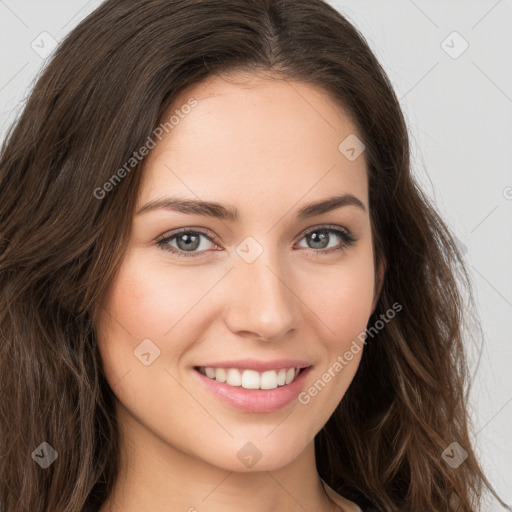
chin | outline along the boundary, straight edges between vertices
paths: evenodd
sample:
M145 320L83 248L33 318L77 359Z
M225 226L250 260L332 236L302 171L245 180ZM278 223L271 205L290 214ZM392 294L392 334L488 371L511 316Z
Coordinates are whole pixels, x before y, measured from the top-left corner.
M228 471L243 472L275 471L290 464L308 447L308 442L300 435L291 436L285 431L281 432L276 431L272 432L272 428L276 427L277 423L270 429L261 427L257 434L244 437L237 436L225 444L212 440L212 445L217 445L214 453L210 452L207 462L215 466Z

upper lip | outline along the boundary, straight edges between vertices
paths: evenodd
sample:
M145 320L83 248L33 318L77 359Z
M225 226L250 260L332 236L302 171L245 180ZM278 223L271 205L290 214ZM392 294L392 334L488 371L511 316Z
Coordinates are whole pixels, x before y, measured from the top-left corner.
M313 365L312 363L304 360L284 359L278 359L266 361L251 359L245 359L243 360L219 361L197 365L197 367L226 368L248 369L252 369L259 372L285 368L305 368Z

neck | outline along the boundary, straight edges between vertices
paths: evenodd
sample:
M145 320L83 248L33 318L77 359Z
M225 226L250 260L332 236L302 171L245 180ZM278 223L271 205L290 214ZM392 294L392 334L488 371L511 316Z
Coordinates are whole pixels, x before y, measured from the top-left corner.
M99 512L203 512L238 512L242 509L246 512L261 512L275 510L286 512L313 510L320 512L336 512L340 510L330 499L324 489L316 469L314 446L314 440L292 461L283 467L237 472L215 466L200 458L170 445L149 430L126 411L118 413L126 415L118 425L130 428L120 428L120 472L111 494Z

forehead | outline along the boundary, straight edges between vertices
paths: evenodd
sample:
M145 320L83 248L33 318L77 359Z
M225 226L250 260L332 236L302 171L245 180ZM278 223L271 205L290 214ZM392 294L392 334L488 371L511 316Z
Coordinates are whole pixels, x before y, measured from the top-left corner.
M308 83L243 74L233 74L211 77L182 91L175 99L172 106L163 118L162 124L174 116L172 126L168 126L145 162L140 202L165 194L233 201L233 194L243 203L244 196L257 192L269 201L294 202L306 194L312 199L319 195L348 192L358 195L367 205L367 180L364 153L355 160L349 160L340 149L340 144L349 137L360 137L350 119L323 89Z

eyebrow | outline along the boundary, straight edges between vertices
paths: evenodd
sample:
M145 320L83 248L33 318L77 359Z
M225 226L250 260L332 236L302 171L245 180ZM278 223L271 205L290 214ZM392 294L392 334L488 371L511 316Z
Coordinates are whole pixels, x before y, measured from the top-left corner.
M168 197L153 200L141 207L135 214L139 214L160 209L164 209L186 214L194 214L222 219L232 221L238 221L240 217L238 209L232 206L225 206L216 202L205 201L190 199L183 199ZM351 194L343 194L308 204L302 207L297 213L297 219L304 219L318 215L346 206L354 206L366 212L366 208L361 200Z

